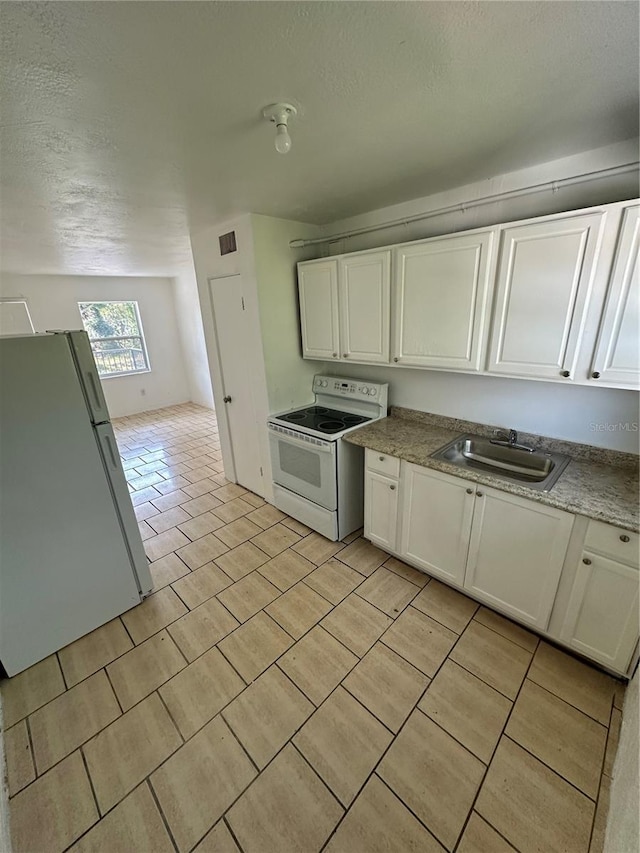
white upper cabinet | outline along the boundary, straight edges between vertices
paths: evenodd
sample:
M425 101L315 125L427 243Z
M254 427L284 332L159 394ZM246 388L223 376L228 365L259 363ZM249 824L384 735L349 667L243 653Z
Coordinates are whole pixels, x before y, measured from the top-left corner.
M633 200L409 243L300 263L298 269L303 353L305 358L486 374L633 389L640 388L640 204Z
M399 247L395 250L394 303L395 318L393 362L403 365L458 370L480 370L481 364L483 335L490 291L490 255L495 233L489 231L447 237Z
M298 265L298 277L303 355L308 358L317 358L325 360L338 358L339 354L338 286L337 263L335 259L318 262L302 263Z
M344 257L339 260L339 293L341 358L362 362L389 363L390 283L390 251L367 253Z
M640 238L640 205L634 205L625 211L614 261L610 283L590 375L590 379L631 388L640 386L640 275L639 260Z
M601 211L579 215L554 217L506 228L502 230L488 370L492 373L548 379L573 378L577 353L582 334L586 310L591 292L604 215Z

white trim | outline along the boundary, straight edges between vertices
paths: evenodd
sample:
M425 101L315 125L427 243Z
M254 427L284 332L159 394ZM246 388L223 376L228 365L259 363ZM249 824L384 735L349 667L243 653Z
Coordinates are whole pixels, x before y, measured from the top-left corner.
M27 318L31 327L32 332L35 333L35 329L29 308L28 299L22 296L16 296L14 297L0 297L0 304L23 304L27 315Z

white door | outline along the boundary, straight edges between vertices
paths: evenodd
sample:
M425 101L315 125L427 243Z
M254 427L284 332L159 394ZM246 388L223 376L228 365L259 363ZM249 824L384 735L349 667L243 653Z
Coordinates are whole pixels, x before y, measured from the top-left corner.
M637 388L640 383L640 275L639 260L640 238L640 206L636 205L625 210L609 288L590 378L623 385L628 388Z
M225 472L228 478L259 494L263 494L260 448L260 430L266 429L266 425L257 422L255 405L252 394L251 359L248 350L249 332L244 305L241 275L209 279L222 386L217 392L216 401L219 409L222 400L228 423L232 460L225 459ZM234 471L227 470L230 461Z
M365 471L365 480L364 534L366 538L383 549L394 552L397 550L398 487L398 481L371 471Z
M463 586L473 511L474 491L469 482L438 472L432 471L407 463L403 468L402 486L403 490L403 518L400 553L434 576L440 577L456 586Z
M574 519L571 514L494 489L477 485L468 560L464 586L471 594L523 622L545 631L556 594Z
M339 294L341 358L362 362L389 363L390 287L390 251L360 254L339 259Z
M585 551L575 578L564 624L561 631L561 639L579 652L620 672L625 672L638 639L639 591L640 572L636 569Z
M338 281L338 266L336 259L298 264L298 279L303 357L327 360L339 358Z
M488 371L494 373L562 380L573 378L577 350L582 334L585 314L590 294L603 217L602 212L568 217L559 217L504 229L502 233Z
M490 292L490 254L494 237L492 230L481 233L432 240L395 249L395 312L394 361L400 364L449 369L477 370L481 368L482 345L487 302Z

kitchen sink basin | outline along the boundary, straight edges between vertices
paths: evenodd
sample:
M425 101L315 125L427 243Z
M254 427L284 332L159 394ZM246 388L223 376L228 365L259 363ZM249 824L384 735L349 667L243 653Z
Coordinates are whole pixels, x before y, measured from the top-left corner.
M482 472L504 479L525 484L531 488L543 491L550 490L570 461L569 457L561 454L525 450L503 444L495 444L485 437L473 435L462 435L432 454L432 458L443 460L464 469Z

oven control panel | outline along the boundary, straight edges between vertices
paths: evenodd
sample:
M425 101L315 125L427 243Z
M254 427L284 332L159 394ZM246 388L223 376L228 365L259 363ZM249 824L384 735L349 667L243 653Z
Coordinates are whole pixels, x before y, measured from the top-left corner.
M386 398L387 386L362 380L355 380L351 378L344 378L318 375L314 377L313 389L316 394L327 394L355 399L366 400L370 402L379 402L386 407Z

